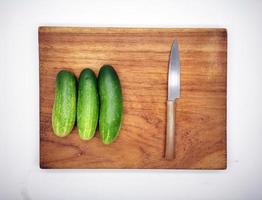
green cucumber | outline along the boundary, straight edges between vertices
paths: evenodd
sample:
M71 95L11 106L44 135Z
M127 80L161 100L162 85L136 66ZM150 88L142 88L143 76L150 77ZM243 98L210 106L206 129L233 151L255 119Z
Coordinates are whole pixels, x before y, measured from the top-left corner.
M76 105L77 91L76 86L77 82L76 78L73 73L70 72L65 70L61 70L57 75L56 80L56 84L55 99L52 112L52 124L53 130L55 135L62 137L69 135L73 128L75 123L76 115Z
M99 101L97 87L97 81L95 73L90 69L86 68L81 72L79 80L78 92L77 109L77 126L79 135L81 139L86 140L90 140L94 135L95 134L98 121L99 107Z
M99 131L101 139L104 144L108 144L112 143L116 139L119 134L120 128L121 128L122 116L123 105L122 98L122 94L120 82L119 78L116 72L112 66L108 65L104 65L99 72L98 80L98 84L100 100L100 108L99 127Z

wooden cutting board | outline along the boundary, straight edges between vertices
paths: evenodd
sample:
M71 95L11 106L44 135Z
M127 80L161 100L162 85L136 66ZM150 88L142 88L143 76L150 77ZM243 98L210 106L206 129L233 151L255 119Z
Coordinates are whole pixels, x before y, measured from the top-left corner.
M90 28L39 27L40 84L40 168L140 168L163 169L167 168L174 169L226 169L226 96L227 52L227 33L225 29L185 29L163 28ZM58 138L52 133L51 115L55 92L55 81L56 75L60 70L65 69L72 71L78 77L82 69L90 66L97 74L102 64L110 64L114 66L121 80L123 96L124 114L121 132L117 140L110 145L104 145L99 138L99 133L90 141L80 141L76 128L67 138ZM175 38L179 41L181 65L181 98L177 101L176 118L176 158L170 162L164 159L164 153L166 122L167 76L169 55L172 43Z

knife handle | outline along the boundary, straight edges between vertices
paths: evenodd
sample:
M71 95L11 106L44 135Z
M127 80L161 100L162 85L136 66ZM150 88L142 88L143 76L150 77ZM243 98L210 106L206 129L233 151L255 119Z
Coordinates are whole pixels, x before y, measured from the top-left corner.
M165 158L168 160L172 160L174 157L174 152L175 146L174 142L175 138L175 101L167 101L167 119L166 136L165 154Z

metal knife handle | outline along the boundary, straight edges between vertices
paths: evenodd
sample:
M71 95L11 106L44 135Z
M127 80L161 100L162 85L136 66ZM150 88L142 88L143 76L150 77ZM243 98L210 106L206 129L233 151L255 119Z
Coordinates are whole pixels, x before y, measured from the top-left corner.
M175 138L175 101L167 101L167 120L166 137L165 154L165 158L168 160L172 160L174 157L174 152L175 146L174 142Z

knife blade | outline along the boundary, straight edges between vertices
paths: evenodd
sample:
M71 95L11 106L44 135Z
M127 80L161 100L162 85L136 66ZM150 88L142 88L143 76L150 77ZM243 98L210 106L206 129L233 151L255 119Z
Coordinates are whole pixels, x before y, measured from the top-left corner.
M168 100L171 101L175 101L175 99L180 97L180 64L179 53L178 42L175 40L172 45L169 62L168 82Z
M168 90L167 111L167 123L166 136L165 157L168 160L172 160L174 157L175 141L175 115L176 99L180 97L180 63L179 52L178 41L174 40L172 46L169 60L168 81Z

